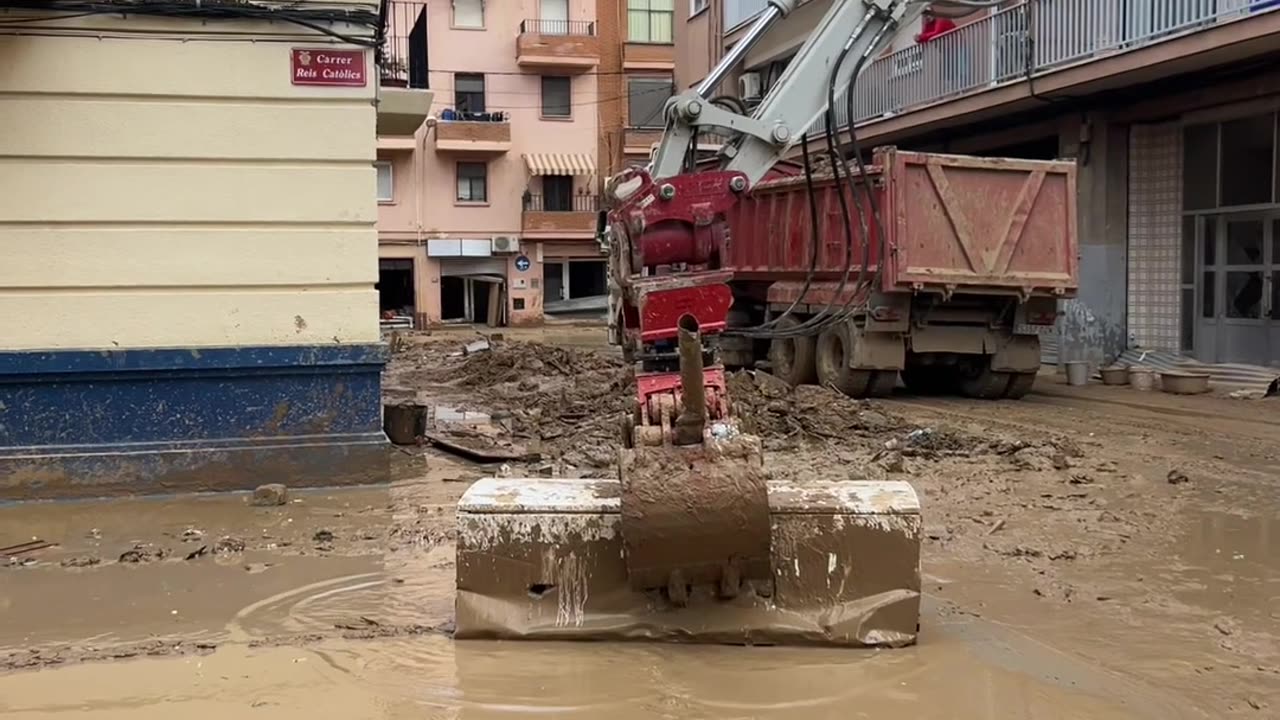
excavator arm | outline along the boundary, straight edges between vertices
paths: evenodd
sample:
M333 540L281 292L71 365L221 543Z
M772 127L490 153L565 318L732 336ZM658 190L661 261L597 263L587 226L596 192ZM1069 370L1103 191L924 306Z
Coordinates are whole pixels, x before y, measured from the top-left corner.
M839 96L865 64L892 40L896 28L910 26L929 4L918 0L836 0L763 100L748 117L708 102L713 92L768 31L797 7L799 0L771 0L768 6L698 87L676 97L666 105L666 130L655 155L651 176L659 180L682 174L688 147L701 128L713 127L733 131L737 135L721 150L724 171L739 173L753 186L792 148L827 111L830 87L840 88Z

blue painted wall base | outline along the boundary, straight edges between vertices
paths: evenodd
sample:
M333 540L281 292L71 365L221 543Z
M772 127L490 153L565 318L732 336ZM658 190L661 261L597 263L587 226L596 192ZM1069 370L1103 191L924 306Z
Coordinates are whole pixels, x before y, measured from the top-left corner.
M383 345L0 353L0 500L60 498L184 491L247 489L271 481L296 487L387 482L389 475L387 444L381 428L380 374L387 358Z

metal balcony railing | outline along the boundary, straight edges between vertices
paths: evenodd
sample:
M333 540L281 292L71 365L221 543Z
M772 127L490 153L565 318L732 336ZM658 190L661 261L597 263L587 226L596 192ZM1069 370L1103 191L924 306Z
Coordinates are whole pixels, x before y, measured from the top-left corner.
M407 0L389 0L384 5L383 26L383 41L376 54L382 85L423 89L428 88L426 18L426 5L422 2L414 2Z
M1276 0L1024 0L924 43L912 45L871 62L856 85L854 99L854 123L866 123L966 93L1034 77L1070 65L1145 46L1231 20L1280 8ZM836 117L840 128L849 122L843 93L837 100ZM827 124L821 119L809 133L824 133Z
M556 35L565 36L596 36L596 23L592 21L564 20L525 19L520 23L520 34Z
M583 194L577 194L570 196L548 196L540 194L529 194L524 197L524 212L597 212L600 208L600 199L597 195Z

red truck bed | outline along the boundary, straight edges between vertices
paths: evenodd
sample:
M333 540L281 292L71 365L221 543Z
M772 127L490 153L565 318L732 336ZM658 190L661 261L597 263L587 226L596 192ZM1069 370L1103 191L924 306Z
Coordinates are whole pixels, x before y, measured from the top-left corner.
M981 158L884 149L877 152L867 177L874 191L887 238L888 258L882 276L882 290L1074 296L1078 283L1076 216L1076 168L1073 162ZM803 279L810 265L812 232L806 184L802 174L761 181L729 214L732 235L721 249L721 263L737 277L782 280ZM815 178L821 242L817 266L819 279L839 279L846 265L846 236L834 181L829 172ZM869 271L877 267L879 243L865 193L859 191L858 199L872 231ZM856 276L863 257L857 219L851 207L855 244L851 278Z

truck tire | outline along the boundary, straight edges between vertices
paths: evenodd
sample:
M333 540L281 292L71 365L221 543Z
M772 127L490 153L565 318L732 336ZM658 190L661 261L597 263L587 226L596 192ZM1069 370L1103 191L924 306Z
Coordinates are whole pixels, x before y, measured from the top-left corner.
M1010 373L991 370L987 363L987 358L982 358L975 363L975 367L961 379L960 391L966 396L974 398L992 400L1004 397L1009 386L1011 377Z
M873 372L869 385L867 393L869 397L889 397L897 386L898 376L898 371L894 370L878 370Z
M750 337L722 336L719 341L719 360L728 370L751 369L755 365L754 348L754 342ZM735 309L728 312L727 321L729 328L743 328L752 326L752 319L749 313Z
M847 326L842 323L834 327L828 328L819 335L817 342L815 363L818 382L824 386L830 386L851 397L860 398L869 395L873 379L873 371L852 369L847 364L850 339L847 332Z
M1033 372L1025 373L1013 373L1006 390L1005 397L1011 399L1021 399L1030 392L1034 385L1037 373Z
M772 374L793 387L806 384L813 384L816 378L815 359L816 341L811 335L792 337L778 337L771 340L768 354ZM776 329L784 331L798 327L802 322L794 316L787 316L776 325Z

